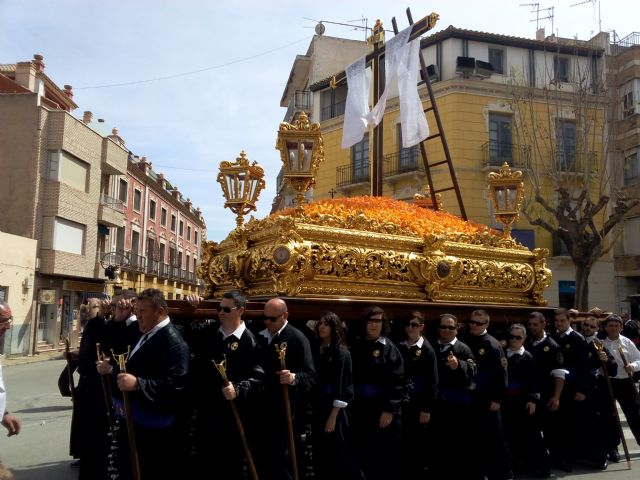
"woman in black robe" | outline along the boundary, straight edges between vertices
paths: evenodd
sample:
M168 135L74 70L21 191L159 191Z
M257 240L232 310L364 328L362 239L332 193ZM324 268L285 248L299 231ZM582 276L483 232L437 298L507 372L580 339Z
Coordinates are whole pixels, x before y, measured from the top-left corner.
M361 473L355 465L349 432L349 425L346 406L353 400L354 394L351 356L345 345L345 330L339 317L334 312L325 312L315 325L317 344L313 351L318 380L313 396L313 425L314 467L316 478L325 479L350 480L363 478Z

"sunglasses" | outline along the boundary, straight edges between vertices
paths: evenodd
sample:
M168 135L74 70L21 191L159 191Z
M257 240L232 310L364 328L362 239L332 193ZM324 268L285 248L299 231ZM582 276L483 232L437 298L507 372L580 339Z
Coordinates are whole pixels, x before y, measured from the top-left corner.
M516 335L512 334L510 336L509 334L509 339L519 340L523 340L524 338L524 337L520 335Z
M282 314L275 316L271 316L263 315L262 319L264 320L262 321L269 321L274 322L278 320L282 315Z
M453 331L457 329L457 327L456 326L442 325L438 325L438 328L442 330L448 330Z
M224 307L220 306L217 308L218 312L230 313L233 309L234 310L238 309L238 307Z
M407 322L409 323L405 324L405 327L415 328L419 328L421 325L420 323L416 322Z
M482 326L487 324L487 322L478 321L472 320L470 320L469 323L471 325L478 326Z

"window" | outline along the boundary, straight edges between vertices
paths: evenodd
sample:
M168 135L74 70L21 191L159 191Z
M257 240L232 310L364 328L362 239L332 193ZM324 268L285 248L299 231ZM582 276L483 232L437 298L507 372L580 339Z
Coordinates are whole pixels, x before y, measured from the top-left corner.
M574 308L575 297L576 285L575 281L558 281L559 303L560 308Z
M176 220L177 220L176 216L172 214L171 217L171 231L174 232L176 231Z
M489 48L489 62L492 66L495 73L500 74L504 74L504 50L495 48Z
M49 179L58 181L83 192L87 192L89 172L90 167L89 164L79 159L64 151L59 150L48 152L48 170L47 175Z
M116 237L116 250L121 253L124 252L125 244L125 240L126 228L124 227L119 227L117 228Z
M187 241L191 241L191 226L187 226Z
M638 242L638 236L640 233L640 217L634 217L625 219L624 224L623 237L624 255L640 255L640 242Z
M195 273L197 270L197 258L194 257L193 260L193 272Z
M139 253L140 235L141 234L137 231L133 230L132 233L131 241L130 252L136 255Z
M9 301L8 300L8 287L4 286L0 286L0 303Z
M128 184L126 180L120 178L119 183L119 200L123 202L126 206L127 203L128 195Z
M149 213L149 217L151 220L155 220L156 216L156 203L154 200L150 200Z
M183 236L184 228L184 222L181 220L179 223L179 236Z
M190 261L191 259L189 254L186 254L186 260L185 265L187 273L190 271L191 266Z
M330 88L321 92L320 95L320 121L331 119L344 114L347 94L347 85L341 85L334 89Z
M198 231L196 230L194 230L194 244L197 245L198 245Z
M535 247L535 241L534 230L530 229L513 229L511 232L512 237L518 242L532 251Z
M397 125L398 151L398 161L397 172L400 173L411 171L415 171L418 163L418 145L415 145L409 148L402 148L402 129L400 124Z
M623 118L626 118L634 114L635 114L635 106L633 96L633 91L629 91L629 92L623 95Z
M637 151L625 157L624 162L623 172L624 178L624 186L631 185L637 183L640 176L640 156L638 151Z
M369 180L369 135L367 132L364 136L363 140L356 144L352 148L352 183L357 183Z
M512 140L512 117L509 115L490 113L489 116L489 161L491 166L500 166L505 162L512 164L512 153L513 149Z
M576 167L575 157L576 133L576 127L575 122L566 120L558 120L556 130L556 158L558 171L575 171Z
M569 59L565 57L554 56L554 80L565 83L569 81Z
M53 249L56 250L81 255L83 254L84 239L85 229L86 229L85 225L56 217L54 220L53 243Z
M161 208L161 224L162 226L166 226L167 220L167 211L165 208Z
M141 207L141 191L137 189L134 189L134 198L133 209L137 211L140 211Z

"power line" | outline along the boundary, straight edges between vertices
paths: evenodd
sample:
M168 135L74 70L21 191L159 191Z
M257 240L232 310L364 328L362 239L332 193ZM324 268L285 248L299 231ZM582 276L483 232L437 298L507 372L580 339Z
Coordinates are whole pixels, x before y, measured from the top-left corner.
M75 87L74 90L82 90L104 88L117 87L140 84L177 78L200 73L221 68L251 60L289 47L303 41L313 38L308 36L287 44L250 56L228 62L223 64L211 66L196 70L164 76L147 79L117 83L80 87Z

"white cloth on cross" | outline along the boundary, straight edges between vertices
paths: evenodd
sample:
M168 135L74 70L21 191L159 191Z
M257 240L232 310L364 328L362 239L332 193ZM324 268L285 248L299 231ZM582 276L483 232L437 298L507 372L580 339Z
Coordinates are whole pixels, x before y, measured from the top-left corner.
M367 70L364 56L347 67L348 91L345 112L342 147L348 148L361 140L367 127L377 126L383 118L387 100L393 81L397 79L400 104L400 114L403 148L408 148L427 138L429 131L417 89L418 67L420 47L420 39L408 42L411 31L410 26L388 41L385 46L385 89L378 102L370 112L368 105L370 90L370 80L366 80Z

